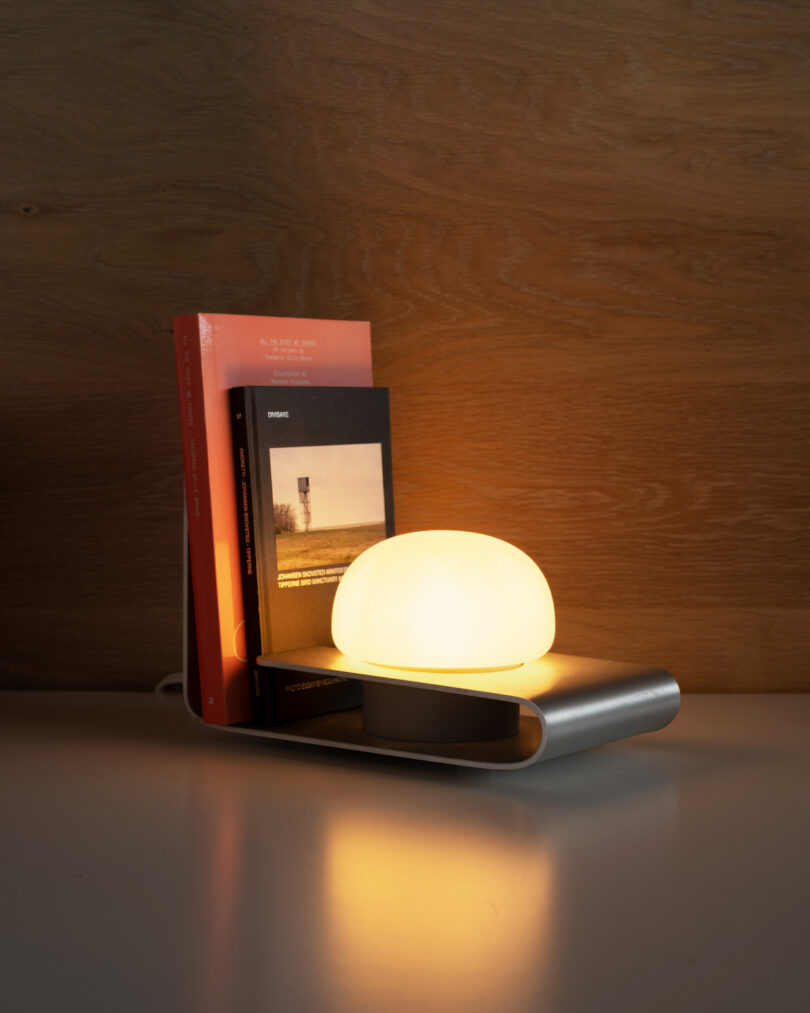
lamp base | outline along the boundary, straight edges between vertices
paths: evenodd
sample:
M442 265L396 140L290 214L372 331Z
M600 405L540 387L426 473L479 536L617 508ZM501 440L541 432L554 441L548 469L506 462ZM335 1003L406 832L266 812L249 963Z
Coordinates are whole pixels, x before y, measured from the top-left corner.
M414 742L448 743L455 742L477 742L506 738L518 734L520 709L518 704L507 701L378 682L363 682L363 730L368 734L383 738Z

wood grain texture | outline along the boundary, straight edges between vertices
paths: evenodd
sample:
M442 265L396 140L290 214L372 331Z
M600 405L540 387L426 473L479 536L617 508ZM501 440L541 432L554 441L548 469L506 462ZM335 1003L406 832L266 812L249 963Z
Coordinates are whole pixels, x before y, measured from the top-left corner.
M535 556L549 577L559 610L557 650L667 665L687 690L790 690L810 688L809 199L810 7L786 2L630 0L552 2L461 0L109 0L105 4L11 0L4 5L2 242L4 349L2 400L5 589L2 686L145 687L180 664L181 484L170 325L172 315L199 310L371 320L377 382L391 387L398 530L461 526L505 537Z

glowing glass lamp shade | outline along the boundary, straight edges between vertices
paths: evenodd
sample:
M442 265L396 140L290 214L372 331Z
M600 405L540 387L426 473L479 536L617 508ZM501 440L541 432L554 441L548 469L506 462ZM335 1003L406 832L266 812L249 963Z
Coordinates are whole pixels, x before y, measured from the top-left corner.
M543 573L528 555L505 541L478 533L437 530L395 536L373 545L352 562L338 586L333 608L332 633L336 647L350 658L391 667L434 670L488 670L514 667L546 654L554 641L555 623L552 595Z

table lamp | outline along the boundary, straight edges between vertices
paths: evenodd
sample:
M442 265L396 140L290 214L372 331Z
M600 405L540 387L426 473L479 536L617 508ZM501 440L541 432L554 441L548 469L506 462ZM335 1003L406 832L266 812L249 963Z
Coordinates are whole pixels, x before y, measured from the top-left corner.
M390 537L367 549L351 563L338 586L332 612L332 636L337 649L351 659L386 668L412 671L489 674L515 669L548 653L555 636L555 613L550 588L539 566L524 552L502 539L467 531L431 530ZM363 685L363 726L372 735L414 741L474 741L517 733L519 704L502 702L500 706L473 696L456 696L376 682Z
M348 566L335 593L332 622L333 646L326 645L261 656L257 663L272 669L359 680L363 688L363 708L262 728L241 728L245 733L455 764L499 769L519 767L666 726L677 714L680 698L678 684L668 672L654 667L550 653L555 633L554 603L545 577L531 558L509 543L486 535L459 531L425 531L388 538L367 549Z

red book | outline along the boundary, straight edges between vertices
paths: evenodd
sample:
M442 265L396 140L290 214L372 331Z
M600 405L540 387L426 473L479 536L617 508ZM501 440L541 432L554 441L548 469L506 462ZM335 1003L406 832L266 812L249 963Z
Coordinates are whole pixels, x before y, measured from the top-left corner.
M203 719L206 723L227 724L250 721L253 716L250 666L246 657L240 563L240 552L228 389L240 386L372 386L370 331L369 323L210 314L198 314L174 318L174 328L197 647Z

